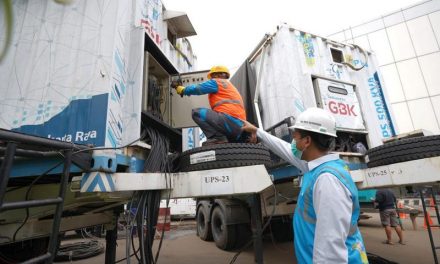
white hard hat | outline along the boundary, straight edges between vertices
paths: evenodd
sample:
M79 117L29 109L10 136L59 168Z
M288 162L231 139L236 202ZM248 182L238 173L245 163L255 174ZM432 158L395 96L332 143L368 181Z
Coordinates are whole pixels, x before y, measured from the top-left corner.
M325 110L320 108L313 107L306 110L299 115L294 125L288 128L292 130L297 129L309 131L330 136L337 137L336 132L336 123L335 119L329 112Z

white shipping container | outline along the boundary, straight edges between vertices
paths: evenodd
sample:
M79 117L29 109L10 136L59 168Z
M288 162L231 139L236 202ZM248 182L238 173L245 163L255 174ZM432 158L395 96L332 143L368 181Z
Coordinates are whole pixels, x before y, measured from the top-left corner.
M59 4L54 1L40 0L24 1L13 1L14 20L12 44L7 55L0 65L0 94L0 127L6 129L49 138L78 143L112 147L122 146L140 137L141 129L141 111L146 109L147 94L150 71L156 71L155 84L163 89L161 101L168 104L160 107L164 113L164 120L171 124L169 107L169 87L168 82L170 75L185 71L193 70L195 56L191 54L183 55L183 51L192 53L189 42L184 37L196 34L185 13L166 10L160 0L133 0L129 1L109 0L76 0L66 5ZM5 28L4 19L0 19L0 28ZM175 38L172 44L168 37L174 34ZM184 27L185 32L180 32L179 26ZM5 39L0 39L0 45L3 46Z
M337 131L350 134L347 139L357 134L371 148L382 144L382 140L394 135L393 117L388 106L388 96L383 88L383 83L374 54L364 51L357 46L340 43L324 38L291 28L285 24L280 26L275 34L266 36L244 64L231 79L243 94L247 92L245 87L247 82L251 93L256 95L251 99L257 107L256 116L264 129L270 128L286 118L295 117L309 107L321 107L333 114L337 121ZM252 76L255 80L256 85L251 85Z

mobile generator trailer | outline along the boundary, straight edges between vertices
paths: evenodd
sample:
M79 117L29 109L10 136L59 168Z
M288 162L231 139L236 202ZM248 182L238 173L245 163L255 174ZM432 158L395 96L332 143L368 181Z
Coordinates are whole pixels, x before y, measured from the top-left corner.
M106 225L111 237L115 238L117 217L127 203L132 200L133 192L110 192L114 186L110 176L114 172L142 172L146 170L145 161L160 139L168 144L159 152L181 152L181 131L170 125L182 123L171 111L179 110L179 106L172 107L169 83L170 76L196 69L197 60L187 37L197 34L186 13L166 9L160 0L132 1L60 1L12 1L13 22L10 26L1 18L0 46L10 45L8 51L0 64L0 185L0 262L11 261L52 262L61 233L97 225ZM114 238L108 249L109 262L113 263L111 252L116 246ZM76 180L90 178L83 183L85 193L80 193L80 183ZM11 42L3 35L8 28L12 29ZM155 171L170 171L155 168L150 168ZM151 164L159 162L155 159Z
M245 102L248 120L276 136L288 142L292 140L288 127L294 123L297 116L309 107L320 107L332 113L336 120L338 136L334 150L344 159L351 170L359 170L367 167L365 156L368 149L382 145L384 139L395 136L392 114L388 106L388 99L374 54L354 45L340 43L295 29L283 24L279 26L274 34L266 35L230 80L239 90ZM271 217L270 231L276 240L292 240L292 218L299 189L299 178L301 173L297 168L290 166L273 155L273 162L268 171L272 178L276 191L270 188L261 193L262 213L265 218ZM249 224L249 218L243 217L247 209L246 204L236 199L199 199L197 207L197 219L198 233L201 239L210 240L219 229L214 227L226 222L228 239L216 244L221 248L229 249L241 244L243 225ZM375 192L368 190L359 192L360 200L369 205ZM220 222L214 209L218 206L228 208Z
M0 100L0 261L36 263L43 261L51 263L55 256L60 238L64 232L104 224L106 232L106 263L114 263L119 215L124 212L129 246L135 226L147 225L148 235L137 229L142 261L153 262L151 248L158 216L160 199L196 197L227 197L257 194L273 185L263 164L270 163L269 151L260 145L245 146L238 144L229 148L235 148L236 155L231 155L231 149L216 150L216 169L201 155L180 154L182 147L182 128L189 128L195 125L191 118L191 108L209 105L206 97L180 98L169 86L172 76L179 75L185 85L206 81L206 71L194 72L196 58L186 37L196 33L185 13L165 9L162 2L154 0L124 2L112 0L98 1L74 1L66 6L55 1L15 1L12 7L14 14L13 36L8 53L0 65L0 91L3 96ZM242 160L234 159L234 163L221 161L222 158L243 156L252 153L259 155L260 159ZM187 168L191 162L195 166L211 168L206 170ZM261 219L261 214L256 210L254 219ZM127 257L136 249L127 248ZM254 182L247 182L248 175L252 175Z
M181 74L185 85L205 81L207 72L184 73L193 70L195 61L189 43L182 38L195 33L185 13L166 10L160 1L132 1L130 5L108 0L100 2L76 1L67 7L51 1L33 2L29 1L13 2L16 21L12 48L0 66L1 90L6 95L1 101L1 119L0 143L2 148L0 198L0 234L2 253L11 253L31 262L52 261L61 232L105 223L107 231L106 263L115 263L117 216L125 204L140 211L140 225L145 219L149 230L154 230L160 195L164 198L196 197L205 202L207 210L203 221L198 217L198 228L217 231L213 237L221 248L233 248L245 243L252 228L257 263L262 263L262 218L280 220L270 228L285 227L285 219L292 212L295 195L290 183L298 173L294 168L279 164L271 170L272 178L263 165L272 166L267 149L258 145L228 145L190 150L177 156L169 153L179 153L182 146L180 128L195 126L190 117L192 108L209 105L206 97L178 98L169 86L171 76ZM335 82L332 89L348 97L333 102L333 112L347 115L357 122L357 126L347 128L343 123L340 138L349 138L368 147L380 145L380 138L392 135L391 118L384 109L386 98L383 94L379 74L356 79L344 63L340 62L330 71L316 69L303 76ZM268 37L244 65L249 71L233 77L244 98L253 95L247 101L249 110L266 100L260 92L237 83L236 78L242 75L242 82L271 83L258 75L258 59L270 58ZM283 42L299 49L298 58L303 54L306 65L317 66L317 44L312 43L324 39L303 33L304 37ZM261 115L261 124L267 123L274 127L274 133L287 132L286 124L278 122L299 112L292 110L276 115ZM371 64L362 61L360 50L341 44L332 44L354 54L350 65L355 68ZM363 87L367 81L371 100L349 96L346 86ZM377 117L358 119L360 111L351 100L357 99L361 110L373 101ZM362 167L363 155L352 152L343 155L352 167ZM318 104L300 97L296 102L302 109ZM293 31L282 25L275 36ZM259 106L257 113L269 111L273 105ZM338 145L348 148L349 144L342 140ZM369 132L373 125L379 125L379 129ZM146 236L142 243L152 243ZM364 183L363 176L358 176L358 181ZM255 118L250 110L248 119ZM127 257L132 251L127 247Z

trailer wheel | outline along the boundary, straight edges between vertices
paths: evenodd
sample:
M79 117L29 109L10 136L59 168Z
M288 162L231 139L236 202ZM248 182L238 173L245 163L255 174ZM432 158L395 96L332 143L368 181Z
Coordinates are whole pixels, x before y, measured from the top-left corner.
M440 135L433 136L429 136L409 138L396 141L368 150L367 154L369 158L367 165L369 168L402 162L432 157L436 156L440 156Z
M260 144L232 143L222 144L212 145L196 148L183 152L180 157L179 166L181 171L192 171L216 169L223 168L245 166L263 164L267 166L271 165L270 153L267 148Z
M224 213L221 207L217 206L213 210L211 218L211 225L212 235L214 240L217 247L224 250L230 250L235 248L236 240L236 225L226 225L226 218Z
M212 234L211 227L209 223L209 214L207 214L207 210L203 204L198 207L197 212L197 219L196 217L197 224L197 234L200 238L201 239L205 241L212 241Z

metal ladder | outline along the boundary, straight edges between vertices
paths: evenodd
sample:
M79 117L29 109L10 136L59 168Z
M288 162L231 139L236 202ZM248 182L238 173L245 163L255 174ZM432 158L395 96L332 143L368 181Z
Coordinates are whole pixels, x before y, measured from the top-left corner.
M424 220L426 224L429 236L431 248L433 253L434 261L435 264L436 264L440 263L438 261L437 250L440 249L440 246L436 246L434 241L433 238L432 232L432 228L440 228L440 216L438 207L433 188L432 186L425 186L426 189L430 191L430 195L432 200L433 200L433 205L426 205L424 198L425 198L423 193L424 189L424 188L420 189L420 195L423 208L424 216ZM429 222L428 217L431 217L430 216L427 211L427 208L434 208L436 213L437 223L436 225L431 225Z
M70 169L74 152L80 149L88 148L88 147L60 141L37 137L22 134L1 129L0 132L0 143L7 146L0 149L5 153L0 168L0 213L9 210L46 206L49 205L56 205L56 209L53 218L51 233L47 253L28 260L22 263L39 263L44 261L46 263L52 263L55 256L59 237L59 231L62 215L64 203L64 199L67 189L69 179ZM60 185L57 197L48 199L30 200L7 202L4 201L7 186L11 175L11 171L15 156L36 157L40 157L44 156L49 152L55 151L62 153L64 160L57 164L53 169L64 163L60 181Z

